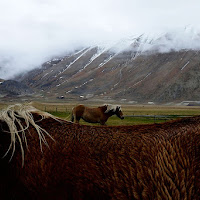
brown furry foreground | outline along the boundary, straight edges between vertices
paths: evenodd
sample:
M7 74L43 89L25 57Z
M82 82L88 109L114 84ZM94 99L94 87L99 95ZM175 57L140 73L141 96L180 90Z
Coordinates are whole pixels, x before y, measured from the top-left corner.
M22 167L22 157L20 144L16 138L16 148L12 160L9 162L12 151L10 151L4 158L0 160L0 199L104 199L162 199L192 199L190 200L200 199L200 117L189 118L161 124L133 126L103 127L79 125L65 121L60 122L50 117L42 120L40 114L32 113L36 124L46 130L54 139L53 141L49 136L45 137L48 145L42 145L43 153L41 150L38 134L35 128L31 124L26 133L26 138L28 149L23 141L24 153L24 167ZM7 130L7 126L1 119L0 124L0 156L3 157L10 144L10 136ZM19 117L24 125L25 121ZM20 138L22 133L19 133Z

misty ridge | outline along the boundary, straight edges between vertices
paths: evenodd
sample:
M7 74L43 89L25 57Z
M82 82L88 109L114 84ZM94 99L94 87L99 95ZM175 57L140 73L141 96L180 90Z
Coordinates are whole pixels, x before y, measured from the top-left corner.
M0 78L9 79L14 78L17 74L25 73L36 68L40 68L42 64L56 57L63 57L79 50L92 47L97 46L101 49L109 50L115 53L124 51L153 52L163 52L178 51L186 49L199 50L200 48L199 35L200 31L199 18L199 0L183 1L178 0L174 1L170 0L161 2L157 0L150 1L136 0L126 0L122 1L110 0L103 0L99 1L85 0L84 1L76 0L71 1L61 0L56 1L50 0L20 0L16 1L0 1L0 33Z
M103 41L98 44L90 44L90 47L98 47L100 51L110 51L114 53L119 53L125 51L132 51L137 52L140 54L151 54L159 52L160 53L165 53L173 51L192 50L200 50L200 32L197 32L192 26L188 26L183 29L176 31L154 35L152 34L147 35L145 33L137 36L133 35L125 38L113 41ZM26 53L24 52L24 48L17 47L19 51L3 51L1 48L0 55L0 78L7 79L11 79L20 74L23 74L35 68L39 68L43 63L56 57L61 57L81 49L86 48L90 48L84 42L82 43L80 42L79 44L66 46L54 45L53 44L54 48L47 49L42 46L38 42L38 49L34 47L28 47Z

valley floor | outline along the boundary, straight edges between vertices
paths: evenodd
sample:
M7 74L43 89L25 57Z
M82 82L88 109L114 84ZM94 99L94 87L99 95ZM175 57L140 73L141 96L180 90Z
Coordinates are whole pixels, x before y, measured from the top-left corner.
M149 104L140 105L120 104L125 118L124 120L121 120L115 116L113 116L108 120L107 125L134 125L139 124L158 123L183 117L198 115L200 115L200 106L196 106L164 105L147 105ZM29 104L35 107L40 110L48 112L58 117L66 120L70 120L71 116L71 111L74 106L79 104L83 104L90 107L95 107L103 105L105 102L96 103L87 101L77 102L72 101L68 102L63 101L62 103L60 102L29 102ZM4 108L11 104L20 103L16 101L10 102L0 102L0 109ZM80 124L89 124L81 120Z

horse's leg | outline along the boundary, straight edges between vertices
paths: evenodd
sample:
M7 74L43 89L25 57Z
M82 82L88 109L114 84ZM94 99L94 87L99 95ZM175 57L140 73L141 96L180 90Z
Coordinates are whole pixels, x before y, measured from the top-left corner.
M75 120L76 121L74 122L79 124L80 118L76 118Z
M79 123L80 119L81 118L77 117L77 115L76 111L72 110L71 121L77 123Z
M71 116L71 121L74 122L74 117L73 112Z
M78 123L79 125L80 117L77 117L76 115L74 115L74 119L75 123Z
M102 125L106 125L105 122L106 121L100 121L101 126Z

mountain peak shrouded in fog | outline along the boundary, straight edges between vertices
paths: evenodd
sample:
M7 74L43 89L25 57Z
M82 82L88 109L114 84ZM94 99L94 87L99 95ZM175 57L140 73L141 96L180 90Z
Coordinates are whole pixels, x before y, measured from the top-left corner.
M199 38L200 28L199 21L200 15L199 11L200 3L198 0L184 1L176 0L161 1L155 0L151 1L139 0L126 0L122 1L110 0L83 0L60 0L56 1L48 0L13 0L9 1L0 1L0 8L0 78L8 79L25 72L40 66L44 62L55 56L61 56L81 48L94 46L105 43L107 47L113 43L116 52L126 48L128 37L131 43L137 37L140 43L145 44L140 47L146 50L151 49L153 44L155 49L164 52L173 50L177 51L180 49L199 49Z
M110 47L95 46L81 49L80 50L62 57L50 60L44 63L40 68L32 70L23 76L16 78L35 91L39 95L41 99L54 99L61 97L68 99L88 99L96 101L102 100L107 101L139 102L144 103L149 101L158 103L184 101L199 101L200 95L199 81L200 73L199 69L200 57L200 51L196 50L188 50L184 49L179 51L159 52L157 46L152 46L151 50L144 51L144 47L146 43L142 43L143 39L140 37L131 43L123 40ZM119 52L119 46L123 46L123 51Z
M158 34L148 34L134 35L119 39L120 40L109 40L103 41L97 44L91 44L91 46L83 45L77 46L77 49L66 48L63 52L61 51L53 51L47 55L42 53L44 52L32 54L26 55L28 54L21 55L18 53L12 56L4 56L0 55L0 77L5 79L14 77L20 74L24 74L31 70L35 68L39 68L43 63L55 57L62 57L68 54L78 51L78 49L82 49L98 47L99 52L108 51L115 53L130 51L137 52L140 54L151 53L149 54L160 53L167 53L172 51L176 52L184 50L200 50L200 32L195 31L195 30L192 26L188 26L181 29L170 32Z

